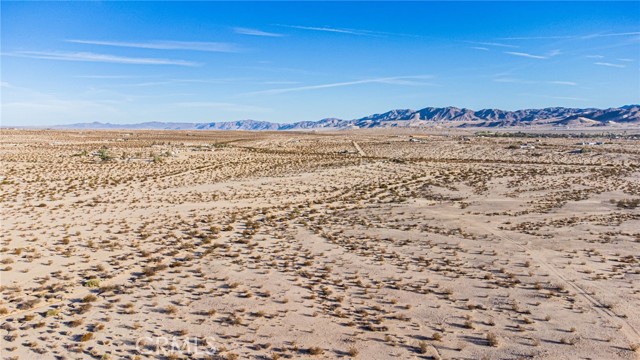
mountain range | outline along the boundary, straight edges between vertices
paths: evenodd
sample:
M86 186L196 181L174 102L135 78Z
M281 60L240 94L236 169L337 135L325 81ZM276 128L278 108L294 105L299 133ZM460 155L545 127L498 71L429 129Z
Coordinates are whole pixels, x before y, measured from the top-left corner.
M445 127L463 127L498 128L524 126L539 127L545 126L558 127L586 127L609 126L619 124L640 125L640 105L627 105L617 108L600 109L592 108L569 108L557 107L509 111L497 109L484 109L476 111L464 108L450 107L427 107L420 110L398 109L379 114L375 114L356 119L346 120L335 118L327 118L316 121L303 121L292 123L281 123L252 120L243 120L227 122L193 123L171 122L149 122L133 124L115 124L95 122L53 126L58 129L153 129L176 130L243 130L262 131L311 130L322 129L331 130L367 128L420 127L440 126Z

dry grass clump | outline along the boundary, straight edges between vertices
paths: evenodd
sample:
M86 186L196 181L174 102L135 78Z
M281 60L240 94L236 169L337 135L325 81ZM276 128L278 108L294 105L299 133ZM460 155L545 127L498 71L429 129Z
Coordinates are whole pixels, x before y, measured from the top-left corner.
M615 203L618 208L627 209L633 209L637 208L640 204L640 198L637 198L633 199L625 199L617 200L617 201L613 199L610 202Z
M496 347L499 345L499 341L497 336L493 333L490 332L486 334L486 339L489 346Z
M96 296L92 294L88 294L82 298L82 302L87 303L93 302L97 300L97 296Z
M421 354L426 354L428 350L428 344L424 341L420 341L418 344L418 352Z
M92 339L93 338L93 334L92 332L89 332L85 333L80 336L78 341L82 342L86 342Z
M347 350L347 354L351 357L356 357L358 356L360 352L359 351L356 347L352 346Z

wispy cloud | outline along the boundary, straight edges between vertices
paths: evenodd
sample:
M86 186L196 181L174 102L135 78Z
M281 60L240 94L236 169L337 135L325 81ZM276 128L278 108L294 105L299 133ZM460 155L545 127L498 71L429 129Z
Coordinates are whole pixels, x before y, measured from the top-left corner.
M79 75L74 77L76 77L76 78L97 79L127 79L140 78L140 76L126 75Z
M546 59L560 55L562 53L559 49L555 49L550 51L543 55L538 55L522 52L517 52L507 51L503 53L507 54L522 57L537 59Z
M88 52L52 52L30 51L18 51L11 53L2 53L5 55L29 58L52 60L71 61L94 62L127 64L146 65L167 65L190 66L199 66L200 64L195 62L183 60L156 58L148 58L128 57L106 54L100 54Z
M527 84L534 84L535 82L533 81L525 80L514 78L510 78L500 77L502 78L496 78L492 80L495 82L504 83L508 83Z
M617 64L606 62L595 62L594 64L596 65L610 67L621 68L625 68L626 66L621 64Z
M547 56L535 55L527 53L521 52L514 52L508 51L503 53L515 56L530 58L537 59L545 59L549 58Z
M325 32L346 34L362 36L381 37L399 37L420 38L424 38L424 36L415 34L407 33L400 33L381 31L347 28L343 28L324 26L306 26L298 25L276 24L271 25L294 29L299 29L304 30Z
M569 39L574 38L577 36L569 35L560 35L556 36L532 36L512 37L508 37L498 38L498 40L543 40L564 39Z
M255 36L268 37L281 37L285 35L283 34L268 32L256 29L248 28L237 27L233 29L235 33L245 35Z
M620 33L598 33L583 35L561 35L539 36L530 36L510 37L506 37L498 38L498 40L548 40L575 39L587 39L603 37L628 36L640 35L640 32L622 32Z
M294 25L274 24L278 26L296 29L316 31L345 34L364 36L370 36L379 37L385 34L377 32L368 30L356 29L340 28L326 27L304 26Z
M188 84L224 84L244 82L249 82L254 79L251 78L234 77L236 78L232 78L190 79L166 79L155 81L149 81L133 83L122 83L110 87L143 87L165 85Z
M472 49L480 50L485 51L489 51L489 48L483 47L469 47Z
M640 32L622 32L620 33L598 33L581 36L582 39L587 39L603 37L610 37L627 36L631 36L640 35Z
M570 81L553 80L549 81L543 81L527 80L515 78L503 77L493 78L494 82L504 83L525 84L546 84L557 85L572 86L576 86L577 83Z
M631 62L635 61L634 59L626 58L619 58L616 60L626 62Z
M547 83L558 85L576 86L577 84L577 83L569 81L559 81L555 80L557 81L550 81Z
M117 87L120 88L139 87L146 87L164 85L169 85L179 83L176 81L170 80L167 80L163 81L152 81L133 83L118 84L113 87Z
M583 101L589 101L589 99L577 97L565 96L557 96L542 94L522 93L518 95L527 96L533 96L537 97L553 99L560 100Z
M319 72L315 70L311 70L300 68L277 66L272 66L270 62L262 62L262 61L258 63L262 65L240 66L231 66L234 68L240 69L244 71L253 71L275 73L288 73L304 75L319 75L326 76L327 74L323 72Z
M554 49L546 53L546 56L549 57L554 57L559 55L563 53L558 49Z
M170 50L187 50L211 52L226 52L231 53L240 52L241 50L237 45L229 43L217 42L197 42L175 41L160 41L138 42L107 41L93 40L86 40L70 39L66 42L94 45L119 47L140 48L147 49Z
M261 107L256 106L239 104L220 102L182 102L180 103L174 103L173 105L181 107L194 107L203 108L214 109L233 112L268 112L272 111L272 109Z
M301 82L296 81L282 80L276 80L272 81L264 81L259 84L268 85L292 85L300 83Z
M467 43L478 45L489 46L495 47L514 48L518 48L520 47L515 45L502 43L492 42L481 42L467 41Z
M602 55L586 55L587 58L598 59L604 58L604 56Z
M312 90L331 88L357 85L375 83L381 83L399 85L431 85L428 83L421 82L419 83L414 80L424 80L433 78L429 75L415 75L413 76L402 76L378 78L365 79L353 81L331 83L297 87L273 89L258 91L247 93L244 95L271 94L279 94L293 92Z
M380 79L379 83L394 85L415 86L435 86L435 83L430 82L423 81L432 77L429 76L421 77L396 78Z

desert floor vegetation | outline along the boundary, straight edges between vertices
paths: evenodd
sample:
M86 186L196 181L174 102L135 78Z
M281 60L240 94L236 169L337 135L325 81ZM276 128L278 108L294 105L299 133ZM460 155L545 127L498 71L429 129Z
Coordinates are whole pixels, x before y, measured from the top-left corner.
M589 151L575 151L577 139L536 137L534 149L511 146L518 138L476 136L471 130L423 131L418 142L410 141L411 130L349 131L312 133L276 132L150 131L57 131L4 129L0 142L0 283L0 320L3 332L0 351L3 359L155 359L442 358L637 358L640 338L640 141L629 137L610 139ZM216 347L215 357L186 348L163 352L157 338L175 338Z

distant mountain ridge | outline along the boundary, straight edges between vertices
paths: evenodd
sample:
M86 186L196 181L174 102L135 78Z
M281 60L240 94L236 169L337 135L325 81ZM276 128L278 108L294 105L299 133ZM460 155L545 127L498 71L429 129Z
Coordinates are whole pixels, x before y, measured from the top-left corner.
M521 126L589 127L594 126L607 126L617 124L640 124L640 104L607 109L585 108L586 109L556 107L510 111L495 109L484 109L476 111L464 108L450 107L428 107L420 110L396 109L380 114L375 114L357 119L347 120L335 118L327 118L316 121L303 121L287 124L253 120L242 120L226 122L194 123L160 122L149 122L134 124L115 124L95 122L53 126L58 129L151 129L174 130L232 130L275 131L321 129L331 129L335 130L363 128L426 127L437 125L447 127L488 127L493 128Z

